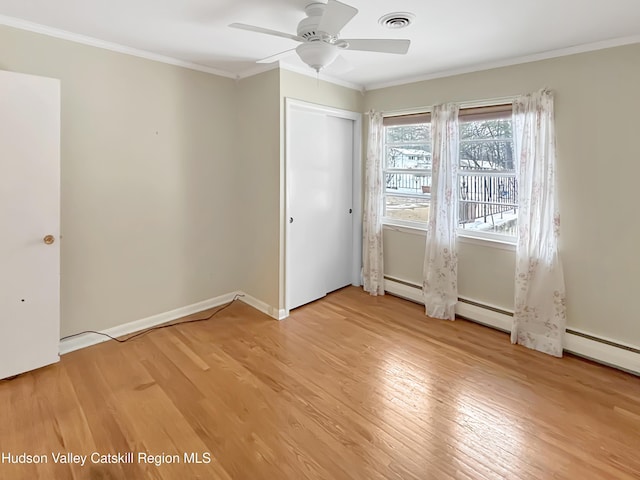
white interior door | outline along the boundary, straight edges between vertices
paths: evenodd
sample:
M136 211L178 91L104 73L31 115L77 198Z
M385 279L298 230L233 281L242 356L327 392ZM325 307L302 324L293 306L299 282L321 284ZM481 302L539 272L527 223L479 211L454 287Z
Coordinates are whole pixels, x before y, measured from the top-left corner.
M327 294L325 273L326 267L323 242L324 232L323 219L328 217L330 202L329 166L326 160L326 142L324 135L326 119L324 115L304 110L296 110L294 116L288 120L288 128L287 132L291 139L289 151L290 159L287 174L287 179L289 206L288 211L287 274L287 301L289 308L294 308L322 297Z
M60 330L60 259L59 236L60 214L60 88L59 80L0 71L0 362L0 378L5 378L58 361L58 350Z
M359 126L359 115L300 103L293 105L288 103L286 121L287 150L286 155L287 215L285 301L287 311L325 296L329 292L350 284L359 285L359 264L355 266L355 258L359 258L359 251L354 253L354 226L357 234L360 222L354 199L354 160L357 156L355 134Z
M353 120L327 115L326 120L326 160L328 165L329 185L329 209L325 228L326 264L328 268L326 272L326 292L330 292L351 284L352 280L353 244L353 126Z

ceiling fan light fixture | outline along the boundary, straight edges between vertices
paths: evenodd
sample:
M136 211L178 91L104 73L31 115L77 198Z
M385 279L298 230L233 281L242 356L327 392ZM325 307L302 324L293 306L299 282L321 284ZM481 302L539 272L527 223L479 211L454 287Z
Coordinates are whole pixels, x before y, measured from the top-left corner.
M311 42L300 44L295 50L303 62L318 72L333 62L337 57L339 53L339 48L332 44L324 42Z

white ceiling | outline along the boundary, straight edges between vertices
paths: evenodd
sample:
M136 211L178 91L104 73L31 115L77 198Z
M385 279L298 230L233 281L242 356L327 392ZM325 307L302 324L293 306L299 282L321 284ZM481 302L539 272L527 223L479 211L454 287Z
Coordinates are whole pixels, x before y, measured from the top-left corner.
M326 70L324 75L365 88L373 88L406 80L518 62L525 57L557 55L559 50L577 51L640 41L640 0L393 0L342 0L359 9L359 13L341 32L342 38L409 38L412 43L406 56L350 51L341 53L352 69L345 71L344 61ZM38 28L25 21L210 68L227 75L243 77L256 72L255 60L295 47L297 43L292 40L229 28L228 24L235 22L252 24L295 34L297 23L305 16L304 9L310 0L0 0L0 23ZM396 11L412 12L416 17L414 23L403 30L389 30L378 24L381 15ZM314 75L294 54L280 61L286 68L303 69Z

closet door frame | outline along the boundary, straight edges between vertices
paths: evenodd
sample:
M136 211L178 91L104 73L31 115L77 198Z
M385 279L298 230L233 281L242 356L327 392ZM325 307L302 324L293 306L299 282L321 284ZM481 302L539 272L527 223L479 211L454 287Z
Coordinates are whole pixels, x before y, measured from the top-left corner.
M352 185L353 208L352 221L352 247L351 284L359 287L362 283L361 275L362 263L362 180L363 176L362 165L362 115L359 113L289 98L285 98L285 149L283 175L284 188L280 191L284 193L281 222L284 232L280 266L283 301L279 316L280 320L289 316L288 274L288 266L293 260L288 247L291 243L291 229L289 221L291 214L291 184L290 171L292 159L290 154L292 138L290 132L290 121L293 117L293 112L297 110L341 118L353 121Z

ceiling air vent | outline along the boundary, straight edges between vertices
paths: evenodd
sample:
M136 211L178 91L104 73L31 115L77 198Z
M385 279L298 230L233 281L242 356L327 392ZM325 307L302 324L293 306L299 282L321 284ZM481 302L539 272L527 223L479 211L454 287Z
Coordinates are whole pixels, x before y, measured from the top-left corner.
M393 12L395 13L390 13L383 16L379 19L379 23L383 26L390 29L399 29L404 28L410 25L415 17L415 15L411 13L405 12Z

